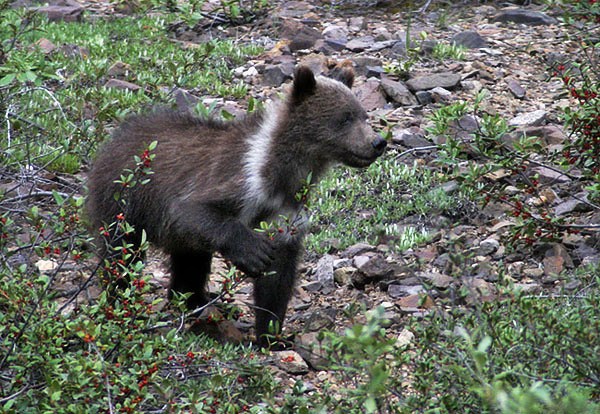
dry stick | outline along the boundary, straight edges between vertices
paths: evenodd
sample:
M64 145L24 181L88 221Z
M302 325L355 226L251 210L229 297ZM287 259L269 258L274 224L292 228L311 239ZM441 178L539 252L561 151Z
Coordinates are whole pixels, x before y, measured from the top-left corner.
M69 196L68 194L60 192L55 191L51 192L47 191L37 191L39 192L34 192L27 194L22 195L13 197L8 199L2 200L3 203L9 203L21 201L29 198L36 197L45 197L52 196L56 193L62 197L68 198Z

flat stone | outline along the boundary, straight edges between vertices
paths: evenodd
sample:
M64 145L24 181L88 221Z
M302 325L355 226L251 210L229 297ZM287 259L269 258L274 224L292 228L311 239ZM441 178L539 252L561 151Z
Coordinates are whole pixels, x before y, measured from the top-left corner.
M400 144L408 148L416 148L430 146L432 145L430 141L425 138L425 133L420 128L416 127L409 127L411 128L399 129L392 129L392 142Z
M431 309L434 305L433 299L429 296L421 297L423 296L418 294L416 295L411 295L403 297L398 300L397 305L404 311L409 311L413 309Z
M40 48L41 51L45 54L50 54L57 49L56 45L49 40L45 38L40 38L39 40L35 42L35 45Z
M365 110L368 112L385 107L386 101L381 85L380 80L375 78L370 78L364 83L354 89L355 95Z
M450 101L452 97L452 93L449 91L443 88L438 86L430 90L432 101L438 103L443 103L448 102Z
M318 39L322 39L321 33L317 30L298 21L288 19L283 22L280 31L280 37L290 40L289 47L290 51L295 52L299 50L309 49L313 47Z
M449 287L451 283L455 280L453 277L449 276L436 272L424 272L420 273L420 277L428 281L432 285L437 288L441 289L445 289Z
M417 295L426 291L422 285L408 285L390 284L388 287L387 292L390 297L395 299L407 296L413 295Z
M396 345L400 347L402 347L407 346L411 344L415 337L414 333L413 333L405 328L401 331L396 340Z
M590 211L593 209L587 201L588 193L583 191L582 193L578 193L573 197L566 200L557 205L554 209L556 215L560 216L568 214L575 212L583 212Z
M40 272L43 273L48 273L54 270L58 267L58 263L52 260L48 260L43 259L36 261L35 265Z
M178 88L172 92L175 102L177 109L183 112L188 110L196 106L201 99L197 97L186 90Z
M460 33L459 33L452 37L451 43L471 49L476 49L480 48L487 47L487 43L481 35L475 31L465 31Z
M308 373L309 369L307 364L297 352L290 350L283 351L273 352L274 361L277 366L286 372L295 375Z
M374 252L377 250L374 246L364 243L358 243L349 247L341 253L341 256L348 258L348 257L352 258L355 256L363 254L369 252Z
M515 117L509 120L508 124L512 126L540 126L545 120L548 113L544 110L538 110L531 112L522 114Z
M326 254L320 258L316 265L314 278L322 284L321 290L326 294L331 293L335 288L334 278L333 261L334 260L333 256Z
M458 74L450 72L442 72L418 77L410 79L406 82L406 86L412 91L430 90L437 87L440 87L448 89L452 89L458 85L461 80L461 76Z
M334 279L337 284L344 286L353 285L353 279L357 271L356 267L347 266L349 267L343 267L339 268L334 271Z
M377 78L381 78L385 73L384 67L380 66L366 66L366 77L369 78L373 77Z
M348 30L346 27L335 25L330 25L324 29L321 33L325 40L330 40L332 39L341 42L346 43L348 39Z
M50 21L54 21L77 22L82 20L84 8L75 1L67 0L68 1L54 2L56 3L41 7L34 7L32 9L41 14L45 14Z
M569 177L556 170L541 166L539 166L532 169L533 173L538 175L538 180L539 178L540 183L544 184L555 183L564 183L572 181Z
M516 80L512 79L508 79L506 82L509 90L516 98L521 99L525 97L526 93L526 91Z
M364 274L368 279L378 279L386 277L393 273L393 269L392 265L388 262L381 256L375 256L370 258L365 262L358 264L357 265L358 270Z
M328 329L333 327L335 323L334 317L326 312L324 311L316 311L309 315L305 325L305 330L309 331L316 332L320 331L324 329Z
M478 255L485 256L491 255L497 251L500 246L500 245L499 241L493 238L489 238L484 240L480 243L478 251Z
M423 105L427 105L433 102L432 95L429 91L416 91L415 95L419 104Z
M111 65L107 71L107 75L113 77L121 77L126 75L131 69L131 65L128 64L120 61L118 61Z
M306 332L296 335L295 340L295 348L298 353L308 364L312 368L316 370L325 370L330 364L328 359L326 350L318 338L319 332Z
M316 280L316 281L307 282L302 284L300 287L309 292L317 292L323 288L322 284L320 281Z
M535 26L536 25L547 25L556 24L559 22L554 18L549 16L541 12L527 9L513 9L502 11L490 20L493 22L508 22L517 23Z
M346 43L346 48L353 52L360 52L370 48L374 42L374 38L371 36L361 36L363 37L356 38L351 40Z
M397 103L401 105L408 106L412 106L417 105L417 100L415 97L402 82L394 81L388 78L383 77L381 81L381 85L383 90L388 98Z
M276 87L281 86L287 79L291 79L291 74L288 67L287 69L284 65L267 65L264 70L263 73L262 83L267 86L271 86Z
M118 79L110 79L103 85L107 88L123 89L133 91L137 91L141 89L142 88L138 85L134 84L133 83Z

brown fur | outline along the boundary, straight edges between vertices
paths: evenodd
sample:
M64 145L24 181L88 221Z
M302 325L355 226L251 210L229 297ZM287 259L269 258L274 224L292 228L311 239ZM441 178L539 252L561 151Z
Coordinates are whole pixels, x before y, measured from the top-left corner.
M301 212L302 206L296 196L308 174L312 172L314 182L331 164L340 163L356 167L368 166L383 152L385 141L375 135L366 122L366 114L348 89L353 80L353 73L346 69L339 75L340 82L315 77L309 68L301 67L296 72L293 85L283 101L263 111L233 122L208 120L164 110L145 116L132 117L117 130L112 138L99 152L89 177L89 193L87 207L94 228L113 221L122 208L114 199L114 193L120 189L114 182L125 168L133 168L135 159L151 141L158 141L149 184L134 186L128 194L126 220L138 230L133 243L139 242L139 231L144 228L150 241L171 255L172 291L193 293L187 304L192 307L206 303L205 286L213 253L217 251L249 275L255 276L255 299L257 307L257 336L263 344L270 322L282 322L293 288L303 233L281 235L272 240L255 230L261 221L277 220L281 214L292 216Z

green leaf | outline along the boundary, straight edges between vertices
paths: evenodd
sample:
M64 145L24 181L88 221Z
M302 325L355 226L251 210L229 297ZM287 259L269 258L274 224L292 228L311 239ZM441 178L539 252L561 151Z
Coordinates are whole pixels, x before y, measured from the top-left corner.
M377 405L375 400L373 397L369 397L365 400L364 405L365 409L367 413L372 413L377 411Z
M9 74L0 79L0 87L6 86L13 82L16 76L14 73L9 73Z

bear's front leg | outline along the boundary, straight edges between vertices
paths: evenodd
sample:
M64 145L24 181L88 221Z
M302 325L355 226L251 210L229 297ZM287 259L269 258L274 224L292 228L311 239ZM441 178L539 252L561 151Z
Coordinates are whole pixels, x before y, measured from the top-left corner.
M269 343L269 337L280 333L286 313L288 303L292 296L297 273L297 267L302 247L301 240L287 242L277 246L276 256L272 264L264 274L256 278L254 284L254 291L256 310L256 335L259 345L266 347Z

